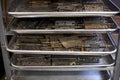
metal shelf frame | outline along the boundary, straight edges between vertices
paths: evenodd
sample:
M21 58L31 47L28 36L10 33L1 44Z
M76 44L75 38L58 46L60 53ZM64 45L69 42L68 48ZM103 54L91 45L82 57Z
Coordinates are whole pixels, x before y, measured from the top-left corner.
M7 78L9 80L11 79L11 73L10 64L9 66L10 62L9 57L9 53L7 51L5 45L6 47L6 41L5 30L3 21L3 17L1 5L2 5L2 1L0 1L0 38L2 51L3 58L5 70Z
M6 40L7 35L4 34L6 34L5 30L5 26L3 21L2 6L2 0L0 0L0 38L2 51L3 59L5 67L6 75L8 80L11 80L12 74L11 75L13 68L11 68L10 61L10 57L9 59L10 55L9 57L10 53L7 51L6 46L7 40L6 42L7 38ZM119 32L119 36L117 48L117 54L115 58L116 60L115 64L116 62L113 72L113 76L110 76L113 78L110 80L119 80L120 72L120 28L118 28Z

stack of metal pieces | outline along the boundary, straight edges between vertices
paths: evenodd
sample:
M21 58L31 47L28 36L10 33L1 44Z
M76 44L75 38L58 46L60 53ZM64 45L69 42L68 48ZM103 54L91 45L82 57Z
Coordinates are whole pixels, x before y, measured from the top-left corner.
M12 61L15 65L20 66L67 66L71 65L69 66L76 65L81 65L87 63L85 64L90 63L99 63L101 57L97 56L54 56L50 55L52 56L48 55L50 56L42 55L41 56L39 55L35 56L37 55L14 55L12 59L14 59Z
M44 35L20 35L18 36L14 39L12 40L10 45L9 45L11 49L18 50L36 50L51 51L92 51L90 50L95 51L109 51L112 47L112 45L107 36L108 35L102 34L97 34L93 33L88 35L87 34L73 35L75 34L58 35L60 34L52 35L46 35L48 34Z
M24 30L31 29L35 29L33 30L42 29L50 30L53 29L114 29L115 24L112 22L111 18L96 17L90 18L84 17L86 18L51 18L53 19L49 18L46 18L42 19L44 18L36 19L26 19L28 18L24 19L15 19L12 24L12 28L13 30L16 29L14 30L26 29Z

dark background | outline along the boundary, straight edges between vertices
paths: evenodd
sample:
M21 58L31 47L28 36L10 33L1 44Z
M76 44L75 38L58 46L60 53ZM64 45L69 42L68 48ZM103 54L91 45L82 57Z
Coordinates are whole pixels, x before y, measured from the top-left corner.
M2 56L1 47L0 48L0 80L4 74L4 69Z

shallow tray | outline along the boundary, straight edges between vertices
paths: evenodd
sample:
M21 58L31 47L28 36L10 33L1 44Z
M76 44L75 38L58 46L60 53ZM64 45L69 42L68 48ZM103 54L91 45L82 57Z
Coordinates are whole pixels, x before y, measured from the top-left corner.
M15 19L13 20L8 28L10 29L8 30L18 33L25 33L23 34L28 33L81 33L86 32L84 33L91 32L95 32L99 33L102 32L115 31L117 28L116 23L115 25L112 19L113 18L103 17L85 17L83 18L39 18L35 19L37 18L31 19L27 18L21 19L22 18L18 19Z
M115 4L114 5L112 1L108 0L104 0L101 2L96 2L98 3L91 2L93 3L89 2L90 3L86 2L82 3L84 1L76 0L73 1L71 0L69 2L64 0L60 1L61 0L55 1L54 0L52 1L48 0L44 1L35 2L35 0L34 1L30 0L24 0L18 1L20 0L14 0L11 4L11 6L10 6L8 14L9 14L15 17L20 17L18 18L23 17L69 17L74 16L72 17L79 16L111 16L116 14L119 13L119 9ZM93 4L93 7L90 8L92 10L89 10L89 5L85 6L87 4ZM100 4L100 6L99 6L95 4ZM102 9L100 8L103 7Z
M117 51L114 43L111 38L108 34L100 34L92 33L90 34L77 34L79 35L73 34L50 34L46 35L38 34L40 35L35 34L31 35L29 34L17 35L12 38L7 48L8 51L13 52L18 54L25 53L30 53L43 54L47 54L66 55L105 55L115 53Z
M58 80L56 79L61 80L111 80L110 77L110 73L107 71L83 71L69 72L62 71L58 72L50 72L42 71L44 72L34 71L18 71L14 72L14 73L11 80Z
M58 56L60 55L56 56L49 56L37 55L33 55L27 54L29 55L13 55L11 61L12 68L13 66L15 69L22 70L35 70L48 71L46 70L51 71L62 71L60 70L69 71L85 70L89 70L91 67L93 70L93 67L96 71L96 69L99 70L105 70L105 66L107 71L109 68L111 71L113 64L114 66L114 61L112 57L113 56L108 55L110 56Z

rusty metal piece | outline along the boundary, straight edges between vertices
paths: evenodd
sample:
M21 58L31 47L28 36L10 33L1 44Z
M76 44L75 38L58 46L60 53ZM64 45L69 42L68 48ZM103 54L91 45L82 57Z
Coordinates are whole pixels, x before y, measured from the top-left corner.
M83 44L83 42L79 37L75 36L70 36L72 37L61 38L59 39L62 45L66 48L75 47Z
M103 4L84 4L85 11L103 11Z

